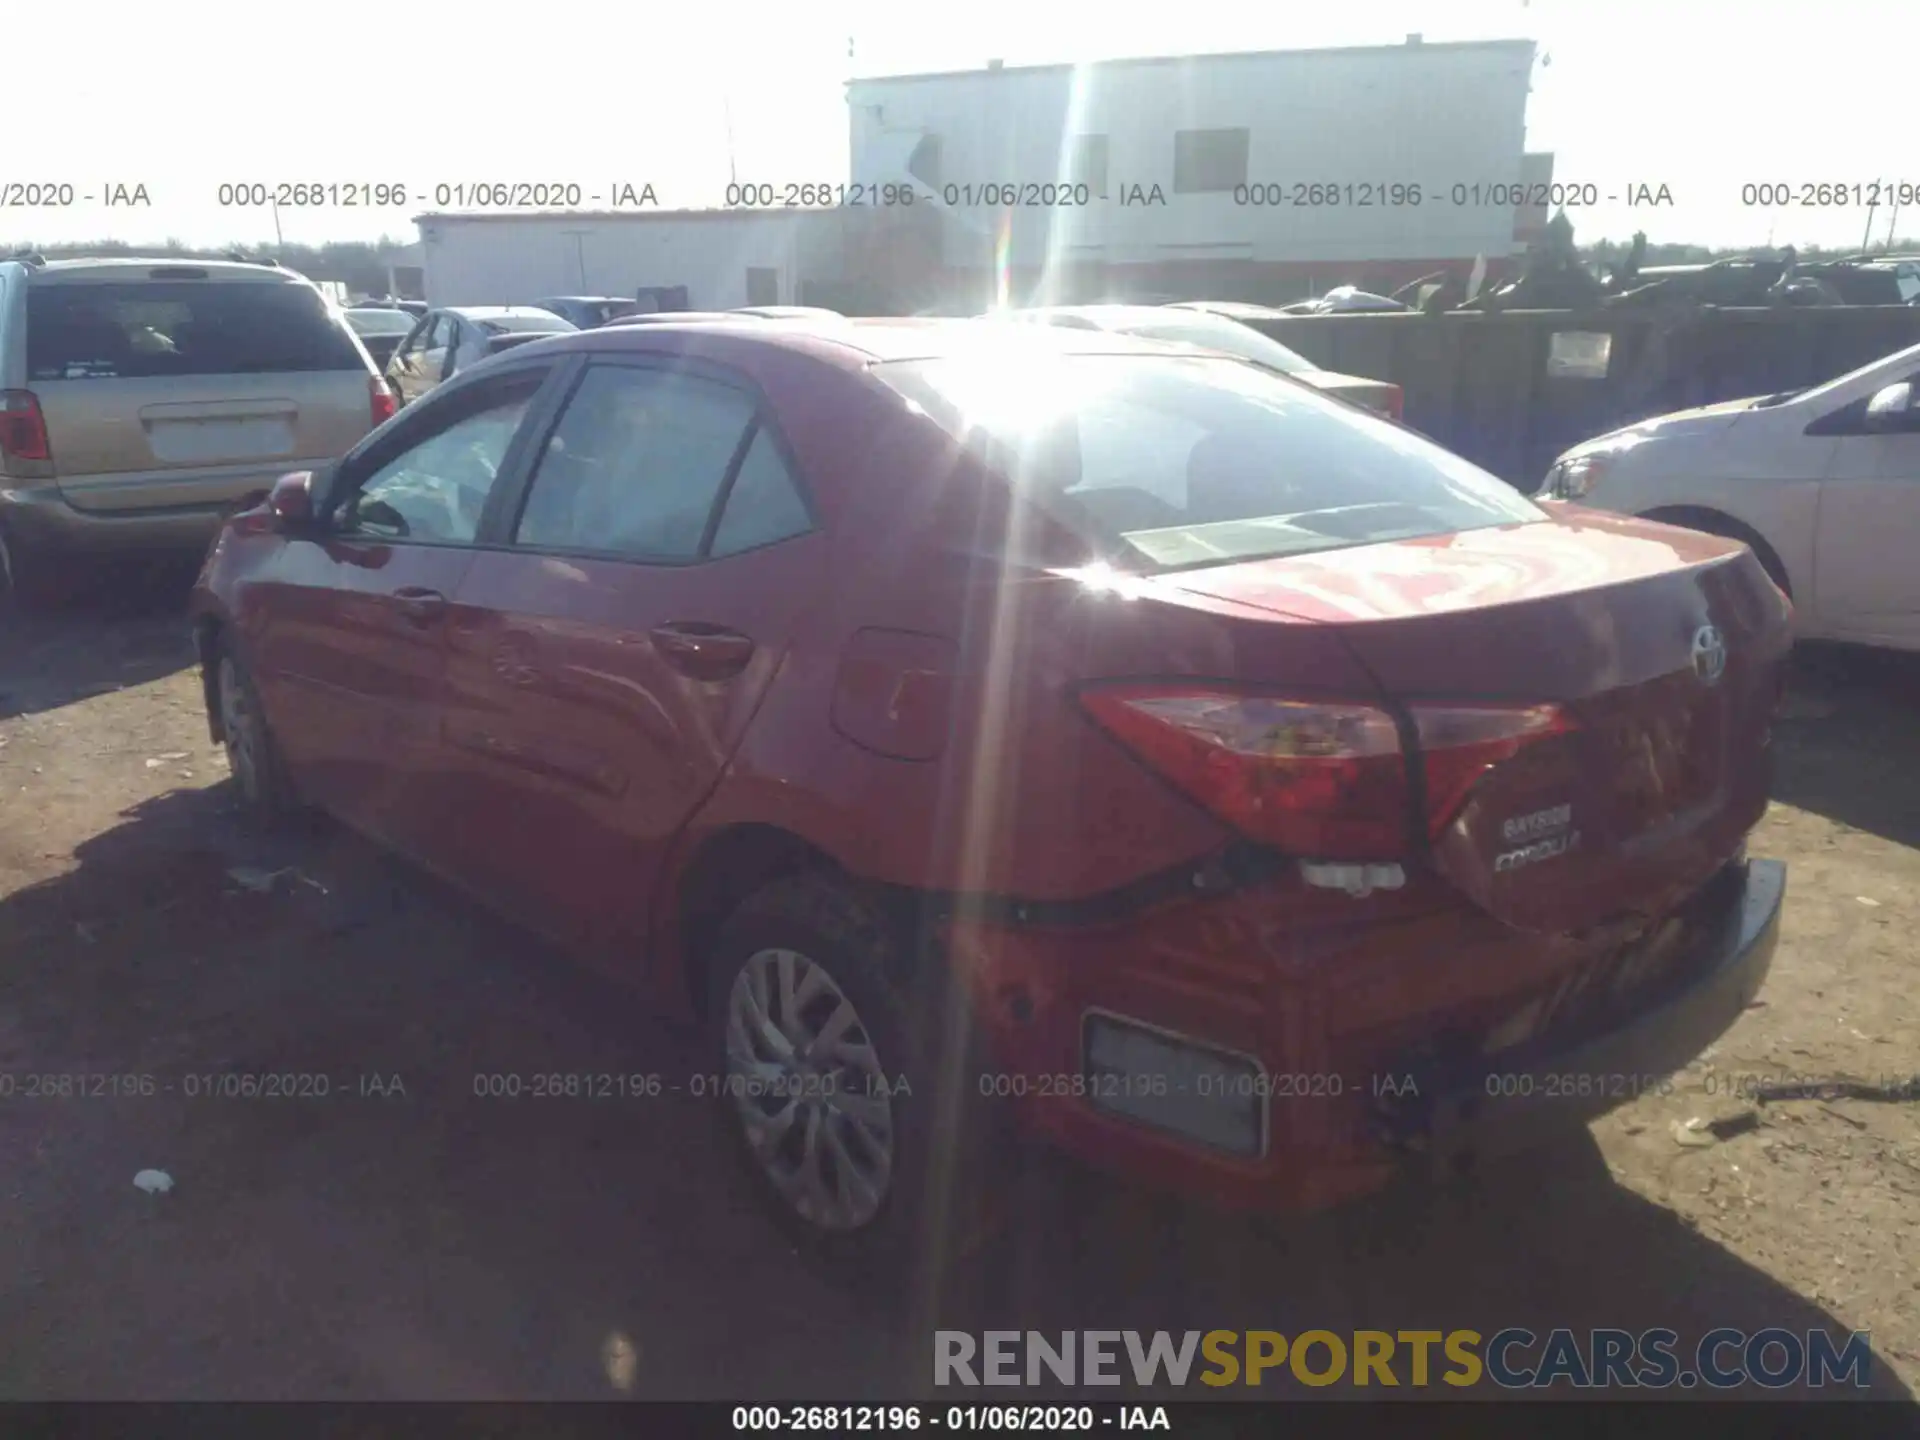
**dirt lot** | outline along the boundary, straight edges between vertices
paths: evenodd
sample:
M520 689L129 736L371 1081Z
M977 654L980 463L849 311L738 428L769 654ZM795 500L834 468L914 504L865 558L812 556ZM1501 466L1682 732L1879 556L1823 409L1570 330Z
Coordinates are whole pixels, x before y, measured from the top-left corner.
M614 1395L847 1399L923 1393L930 1369L926 1330L889 1323L812 1276L743 1202L707 1111L688 1098L599 1104L475 1099L476 1072L685 1070L686 1042L643 1022L624 998L333 829L266 846L229 814L224 762L208 742L180 615L165 598L140 597L137 614L85 614L0 634L0 1074L154 1076L154 1092L0 1102L0 1398L593 1398ZM1469 1186L1284 1225L1230 1224L1063 1172L1020 1184L963 1268L968 1282L941 1323L957 1326L1341 1329L1657 1326L1872 1330L1875 1393L1906 1396L1920 1369L1920 1105L1805 1101L1763 1106L1758 1126L1719 1143L1682 1145L1674 1123L1737 1115L1748 1076L1883 1079L1920 1069L1920 665L1852 652L1802 655L1774 805L1754 847L1791 865L1785 937L1764 998L1670 1096L1648 1098L1600 1122L1593 1149L1491 1169ZM207 1098L223 1074L325 1074L326 1100ZM258 894L228 872L290 865L305 875ZM143 1194L132 1177L151 1166L171 1174L171 1193Z

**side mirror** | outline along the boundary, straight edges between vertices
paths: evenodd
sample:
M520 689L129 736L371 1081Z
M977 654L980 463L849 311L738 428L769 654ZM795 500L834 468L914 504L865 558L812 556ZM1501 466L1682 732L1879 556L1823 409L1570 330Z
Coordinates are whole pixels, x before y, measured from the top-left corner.
M284 530L300 530L311 526L315 518L313 491L313 472L303 471L283 475L272 486L266 502L268 510Z
M1916 393L1912 382L1898 382L1875 393L1869 402L1864 417L1865 428L1870 432L1879 433L1893 432L1916 428L1916 422L1920 422L1920 407L1916 406Z

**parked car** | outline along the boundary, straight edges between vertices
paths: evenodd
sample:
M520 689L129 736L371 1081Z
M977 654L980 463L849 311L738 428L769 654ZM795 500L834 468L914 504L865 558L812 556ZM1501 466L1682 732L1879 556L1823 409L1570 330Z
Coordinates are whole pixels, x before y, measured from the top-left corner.
M429 307L422 301L387 296L371 298L354 303L349 309L394 309L401 310L417 318L426 314Z
M1321 296L1294 302L1282 307L1282 314L1326 314L1372 312L1390 313L1411 311L1412 307L1393 298L1346 285L1333 288Z
M265 490L286 468L320 464L337 457L393 411L393 402L360 340L311 282L272 265L144 259L42 261L0 260L0 591L26 607L58 599L79 560L138 552L204 549L227 508Z
M1101 1165L1230 1206L1317 1206L1382 1185L1400 1164L1568 1132L1689 1062L1743 1012L1765 976L1777 934L1785 871L1743 851L1768 802L1770 721L1789 643L1788 607L1745 546L1627 518L1551 511L1422 438L1254 365L1103 333L960 320L612 327L549 339L473 366L321 471L282 478L267 504L229 523L193 600L210 724L248 804L269 816L309 798L706 1028L702 1088L735 1136L753 1184L796 1237L869 1273L896 1274L967 1133L1013 1122Z
M844 318L833 312L811 312L789 311L781 307L720 311L668 311L628 314L606 322L611 326L724 322L768 322L790 323L822 319L837 320Z
M350 307L343 312L348 325L356 334L376 366L383 369L401 342L415 328L417 317L403 310L366 307Z
M575 331L576 326L547 310L523 306L490 307L470 306L441 308L427 312L395 350L384 371L401 404L414 401L461 370L489 356L548 335Z
M1042 307L1002 312L1006 319L1073 328L1092 329L1162 341L1195 345L1229 354L1306 383L1346 401L1372 409L1397 420L1402 416L1403 392L1398 385L1319 369L1314 363L1256 329L1226 316L1183 306L1133 306L1103 305Z
M845 318L839 312L818 307L769 305L760 306L736 307L731 313L754 316L768 319L809 320Z
M1540 488L1544 498L1633 514L1739 540L1752 548L1777 586L1793 600L1798 635L1920 651L1920 376L1920 346L1914 346L1809 390L1725 402L1640 422L1578 445L1557 460Z
M538 300L534 302L535 307L560 316L577 329L591 329L615 319L644 312L646 308L639 300L614 297L573 296Z

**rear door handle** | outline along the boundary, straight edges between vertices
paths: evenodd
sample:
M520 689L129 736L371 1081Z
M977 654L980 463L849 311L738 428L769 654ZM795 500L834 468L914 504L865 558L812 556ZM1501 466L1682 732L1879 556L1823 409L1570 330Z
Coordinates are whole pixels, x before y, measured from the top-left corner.
M448 601L442 593L421 587L405 587L395 592L394 599L402 615L411 622L418 625L427 625L441 618L445 613Z
M704 680L723 680L737 675L748 663L756 646L750 637L727 628L695 622L674 622L654 628L649 632L657 651L670 665L693 678Z

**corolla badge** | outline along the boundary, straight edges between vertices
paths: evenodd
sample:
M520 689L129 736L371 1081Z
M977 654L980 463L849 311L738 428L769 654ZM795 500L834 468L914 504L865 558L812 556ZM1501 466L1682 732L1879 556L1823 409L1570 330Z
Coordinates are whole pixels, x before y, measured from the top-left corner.
M1515 847L1495 856L1494 873L1502 873L1563 855L1579 847L1580 831L1571 828L1573 810L1571 804L1560 805L1507 819L1502 824L1502 840Z
M1712 625L1704 625L1694 633L1691 645L1691 661L1697 677L1706 685L1717 684L1724 672L1727 658L1725 642L1720 631Z

